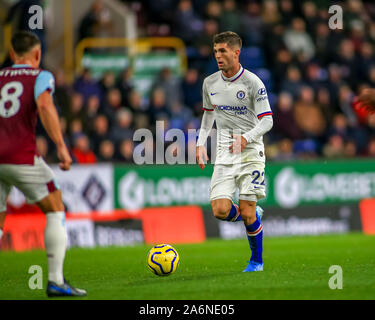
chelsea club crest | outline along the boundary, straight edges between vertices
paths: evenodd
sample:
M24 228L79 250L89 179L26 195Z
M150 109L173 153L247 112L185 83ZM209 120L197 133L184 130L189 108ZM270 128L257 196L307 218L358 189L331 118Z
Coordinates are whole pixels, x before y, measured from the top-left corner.
M239 91L238 91L236 95L239 100L241 100L245 98L245 92L241 90Z

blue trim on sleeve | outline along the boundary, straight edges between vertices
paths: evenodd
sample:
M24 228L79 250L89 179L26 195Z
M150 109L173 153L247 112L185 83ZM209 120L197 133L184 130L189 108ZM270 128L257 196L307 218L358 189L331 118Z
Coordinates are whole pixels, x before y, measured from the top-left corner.
M272 111L266 111L268 112L264 112L257 115L258 119L259 119L265 116L271 115L272 116L273 115Z
M36 80L34 90L34 96L36 101L40 94L47 90L52 94L54 93L55 89L55 81L53 76L51 72L43 70L39 74Z

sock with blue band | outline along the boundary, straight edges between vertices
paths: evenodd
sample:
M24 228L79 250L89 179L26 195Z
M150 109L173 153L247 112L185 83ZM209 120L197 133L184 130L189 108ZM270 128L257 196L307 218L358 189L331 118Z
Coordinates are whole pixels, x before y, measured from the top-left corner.
M247 235L250 247L252 254L250 261L253 261L259 263L263 263L262 257L262 253L263 231L263 227L261 223L259 217L253 224L249 225L245 225L247 233Z
M242 216L241 218L240 211L238 205L237 205L232 202L232 205L230 211L228 215L225 219L225 221L233 222L242 221Z

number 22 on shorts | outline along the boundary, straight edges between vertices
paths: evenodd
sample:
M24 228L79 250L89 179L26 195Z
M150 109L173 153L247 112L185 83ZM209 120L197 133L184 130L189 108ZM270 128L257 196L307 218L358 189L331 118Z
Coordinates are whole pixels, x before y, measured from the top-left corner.
M255 189L259 188L263 188L265 186L264 171L261 172L257 170L254 170L251 175L253 179L251 182L254 186Z

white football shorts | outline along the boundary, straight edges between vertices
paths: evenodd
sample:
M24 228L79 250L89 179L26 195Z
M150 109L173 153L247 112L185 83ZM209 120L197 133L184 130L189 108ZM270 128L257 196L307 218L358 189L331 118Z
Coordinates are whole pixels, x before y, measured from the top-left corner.
M210 198L211 201L217 199L226 198L234 201L237 188L239 189L239 200L256 201L265 197L266 193L265 179L265 175L264 171L265 167L265 162L245 162L247 163L229 164L231 165L219 164L215 165L213 174L211 179Z
M20 190L25 195L27 203L33 203L38 202L45 198L50 193L60 188L58 187L56 182L54 173L41 157L34 156L34 165L24 165L0 164L0 212L6 212L6 201L12 186L14 186Z

